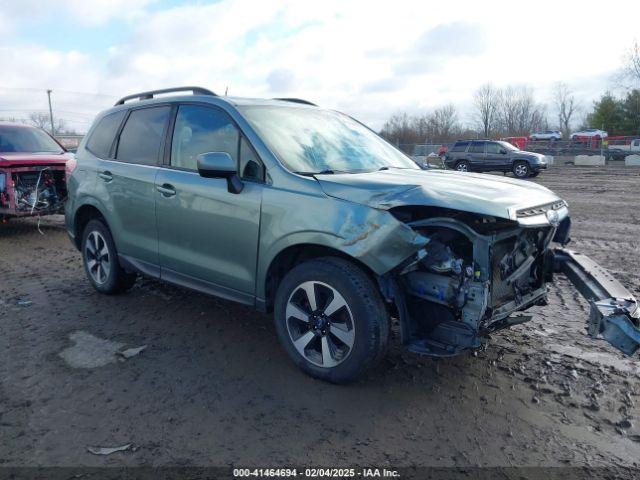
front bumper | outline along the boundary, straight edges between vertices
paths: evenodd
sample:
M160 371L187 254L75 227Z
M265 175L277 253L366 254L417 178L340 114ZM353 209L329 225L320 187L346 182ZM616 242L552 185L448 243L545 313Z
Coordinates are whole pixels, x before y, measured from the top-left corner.
M594 338L601 337L612 345L628 355L634 354L640 347L640 309L637 301L629 291L605 269L586 256L563 248L555 248L554 253L554 270L565 274L578 290L590 303L590 314L588 322L588 334Z
M539 172L548 168L548 166L545 162L544 164L540 163L541 164L535 164L531 165L531 167L532 171L537 172Z

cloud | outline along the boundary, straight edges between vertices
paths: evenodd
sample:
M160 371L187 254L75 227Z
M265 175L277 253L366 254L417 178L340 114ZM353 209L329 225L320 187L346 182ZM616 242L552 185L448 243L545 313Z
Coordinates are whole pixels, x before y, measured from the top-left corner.
M4 70L0 85L0 103L35 108L27 96L9 94L22 88L53 89L58 108L91 116L114 103L114 97L62 97L63 90L122 96L133 92L178 85L197 84L222 93L228 85L230 95L259 97L288 96L306 98L321 105L342 110L378 128L387 116L401 109L425 110L449 102L468 106L475 87L489 80L497 84L526 83L535 86L544 102L546 87L559 80L578 86L590 79L606 78L606 73L618 67L624 48L631 43L634 31L633 16L621 16L615 27L603 26L598 11L584 13L577 25L565 21L573 15L571 6L548 0L539 0L538 8L527 12L527 32L498 1L451 0L437 9L422 0L398 0L392 5L379 6L366 1L322 1L274 0L267 2L240 0L165 2L146 0L61 0L54 2L25 0L4 3L0 15L0 32L13 30L1 37L0 58L12 67ZM67 29L77 25L85 38L73 43L57 28L62 15ZM564 38L571 38L574 44L590 44L588 49L558 47ZM594 80L584 95L606 87L606 80ZM533 56L524 61L512 61L530 52L553 52L552 56ZM597 42L592 42L591 31L602 31ZM612 10L624 4L611 0ZM91 42L100 35L104 42Z
M293 72L287 69L277 69L270 72L266 79L270 91L278 94L283 93L285 94L293 89L295 84Z
M12 1L2 1L2 12L0 12L0 28L2 24L2 15L13 24L25 22L42 22L52 18L59 19L65 17L71 18L83 24L92 26L105 24L115 19L122 20L131 20L142 15L146 8L159 0L59 0L55 1L29 0Z
M97 25L105 23L117 18L130 20L141 16L144 11L144 8L156 2L157 0L64 0L60 2L67 12L82 21L93 25Z
M406 79L402 77L390 77L373 81L365 84L361 90L362 93L383 93L392 92L397 90L403 87L406 83Z
M422 33L411 47L405 53L402 60L396 65L395 70L397 74L426 74L439 71L447 61L460 57L469 56L477 56L483 54L486 49L486 34L484 26L462 22L455 22L449 24L439 25Z

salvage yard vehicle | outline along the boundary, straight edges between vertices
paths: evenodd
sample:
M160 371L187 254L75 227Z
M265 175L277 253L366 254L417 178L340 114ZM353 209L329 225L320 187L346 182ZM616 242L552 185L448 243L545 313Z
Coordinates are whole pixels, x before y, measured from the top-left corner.
M610 144L607 152L608 156L614 159L624 159L626 156L634 154L640 154L640 139L636 138L624 144Z
M444 160L445 166L450 169L454 169L461 172L486 172L491 171L512 172L518 178L536 177L542 170L547 169L547 161L545 155L521 150L509 142L488 140L462 140L457 142L445 153Z
M480 346L483 336L528 320L516 313L545 302L554 271L564 271L591 303L590 334L600 335L630 355L640 346L637 302L626 289L590 259L561 247L569 242L570 220L568 204L545 187L515 179L443 170L424 170L357 120L299 99L258 100L218 96L197 86L131 94L98 116L77 152L77 163L68 180L70 198L66 205L66 227L75 246L81 251L86 276L96 290L109 295L127 290L141 274L273 312L277 334L288 355L306 374L337 383L354 379L383 356L389 340L391 317L399 319L401 342L413 353L448 357Z
M49 135L41 129L21 124L1 122L0 127L0 220L4 222L13 217L54 214L62 212L67 194L65 178L65 168L68 161L73 161L73 156L69 153Z
M562 132L557 130L546 130L540 132L530 133L529 139L533 141L544 140L562 140Z
M600 139L608 137L608 133L602 130L593 128L586 129L573 133L570 138L573 140L577 140L585 138L589 138Z

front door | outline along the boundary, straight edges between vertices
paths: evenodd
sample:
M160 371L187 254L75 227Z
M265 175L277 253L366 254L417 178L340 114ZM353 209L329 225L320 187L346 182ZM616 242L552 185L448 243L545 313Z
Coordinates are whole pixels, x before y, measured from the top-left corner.
M251 303L255 292L255 279L264 171L262 164L227 113L217 107L195 104L179 105L173 130L169 165L162 167L156 178L156 210L159 239L159 254L162 278L239 301ZM207 152L227 152L238 164L245 188L239 193L229 193L225 179L202 178L197 171L197 155Z
M487 142L486 149L486 159L485 161L488 167L488 168L496 170L510 170L510 158L506 150L503 146L496 142Z

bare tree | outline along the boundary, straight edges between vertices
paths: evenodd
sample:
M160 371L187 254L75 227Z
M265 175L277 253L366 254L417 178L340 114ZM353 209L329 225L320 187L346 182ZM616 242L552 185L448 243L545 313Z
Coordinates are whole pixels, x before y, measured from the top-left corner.
M553 94L553 101L558 117L558 124L566 139L569 137L572 119L578 109L578 105L574 95L568 85L562 82L555 83Z
M45 130L50 130L51 127L49 115L41 112L33 112L29 114L29 121L32 125Z
M498 119L498 115L500 100L500 92L490 83L480 87L475 91L473 100L476 111L475 116L477 121L481 127L485 137L489 137L492 132L496 129L496 123Z
M460 126L458 121L457 110L453 104L448 104L436 109L432 114L428 116L429 130L429 134L434 141L445 142L449 141L460 132Z
M410 116L406 113L399 113L392 116L386 121L381 130L380 134L389 141L399 146L402 145L420 143L424 142L424 134L425 128L420 126L420 120Z
M497 116L499 120L499 129L501 133L507 136L520 136L527 135L532 131L547 128L546 108L542 105L536 102L531 88L524 86L509 86L499 91L498 111Z
M0 117L0 122L20 123L26 123L24 119L11 116L12 117Z
M626 56L625 63L623 70L624 76L632 82L632 86L636 86L640 85L640 45L636 39L633 45L628 52Z
M462 134L462 128L458 120L457 110L453 104L447 104L429 113L411 116L406 113L395 114L386 121L379 133L389 141L404 149L411 148L414 144L435 143L446 143L456 139Z
M34 126L42 129L50 133L51 128L51 124L49 115L43 112L33 112L29 114L28 121ZM55 122L55 126L54 130L56 134L62 134L66 133L68 134L75 133L67 127L66 121L62 118L58 118Z

